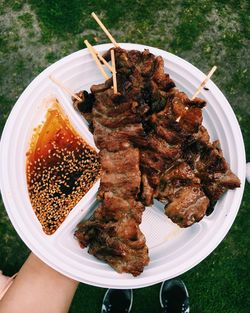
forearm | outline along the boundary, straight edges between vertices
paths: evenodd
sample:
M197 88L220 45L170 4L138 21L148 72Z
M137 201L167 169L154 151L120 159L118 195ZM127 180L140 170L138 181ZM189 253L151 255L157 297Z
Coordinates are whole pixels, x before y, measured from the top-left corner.
M15 280L3 298L0 302L0 313L29 313L33 312L40 313L61 313L68 312L68 310L75 292L78 285L78 282L68 278L57 272L48 266L31 253L30 255L22 267Z

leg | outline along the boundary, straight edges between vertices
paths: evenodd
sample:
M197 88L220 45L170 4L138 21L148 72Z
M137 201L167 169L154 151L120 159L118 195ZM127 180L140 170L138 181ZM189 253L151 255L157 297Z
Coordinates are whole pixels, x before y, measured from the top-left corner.
M175 279L169 280L162 283L160 291L160 303L162 308L162 312L167 313L187 313L190 311L189 304L189 298L187 289L185 285L182 280L181 280L177 278Z
M131 289L127 290L108 289L104 296L103 301L101 312L102 313L129 313L131 310L133 299L133 293Z

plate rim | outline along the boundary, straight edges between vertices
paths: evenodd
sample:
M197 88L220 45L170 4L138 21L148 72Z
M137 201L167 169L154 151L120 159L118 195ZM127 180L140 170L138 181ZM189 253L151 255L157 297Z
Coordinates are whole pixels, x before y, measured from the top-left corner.
M245 182L245 170L246 164L244 143L240 127L232 108L224 95L216 85L211 80L210 82L216 91L216 92L226 100L227 104L228 116L237 129L237 146L242 153L241 166L239 170L242 174L241 181L241 186L238 190L237 197L237 209L230 213L230 218L226 225L227 227L217 233L216 240L211 241L209 249L194 262L188 266L186 266L184 271L179 271L178 275L191 269L207 257L222 241L230 229L237 215L243 195ZM38 75L31 82L25 89L19 97L9 115L2 133L0 145L0 169L2 174L4 171L4 165L3 161L4 157L4 144L6 141L6 134L23 100L42 79L46 74L52 72L62 62L70 59L87 52L87 49L82 49L62 58L45 69ZM48 258L40 253L39 250L35 246L23 233L9 208L9 200L3 192L5 188L4 175L0 174L0 187L2 192L2 196L5 208L10 219L19 236L30 249L41 259L47 264L63 274L71 278L76 279L76 277L66 270L63 269L55 264ZM105 283L100 283L81 279L79 280L91 285L108 288L112 285L112 288L139 288L144 287L158 283L164 279L162 274L155 275L153 280L146 277L141 278L139 276L132 280L130 279L125 283L126 279L116 280L116 285L114 285L113 278L111 283L107 278ZM121 43L120 46L126 49L148 49L156 55L166 55L169 57L173 58L192 69L194 69L201 76L205 75L200 70L190 63L183 59L175 55L161 49L145 45L128 43ZM95 45L96 50L101 50L111 48L112 44ZM133 282L139 282L134 285ZM176 276L176 272L175 275L169 278Z

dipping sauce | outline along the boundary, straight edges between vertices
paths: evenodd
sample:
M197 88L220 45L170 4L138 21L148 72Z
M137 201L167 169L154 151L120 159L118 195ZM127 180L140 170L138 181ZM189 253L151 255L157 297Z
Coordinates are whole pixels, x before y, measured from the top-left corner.
M29 195L33 209L45 233L49 235L53 234L65 219L72 209L90 189L99 177L100 170L100 166L97 152L84 141L71 126L69 121L60 108L59 102L55 99L52 107L48 110L44 124L40 125L34 132L29 150L27 154L27 160L26 169L28 189Z

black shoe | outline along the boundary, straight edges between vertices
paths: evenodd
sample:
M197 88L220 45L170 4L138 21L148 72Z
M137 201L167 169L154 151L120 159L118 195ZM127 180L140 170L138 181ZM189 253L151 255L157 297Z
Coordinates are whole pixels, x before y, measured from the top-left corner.
M173 280L169 280L162 283L160 291L160 303L162 308L162 312L167 313L187 313L190 311L189 304L189 298L187 289L184 283L179 279L171 279Z
M131 310L133 299L133 293L131 289L127 290L109 289L108 289L104 296L102 306L101 313L129 313Z

